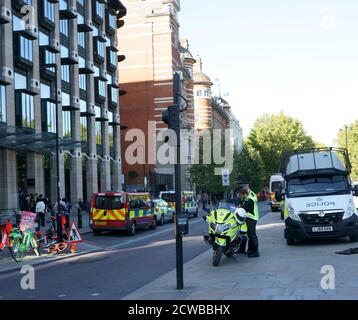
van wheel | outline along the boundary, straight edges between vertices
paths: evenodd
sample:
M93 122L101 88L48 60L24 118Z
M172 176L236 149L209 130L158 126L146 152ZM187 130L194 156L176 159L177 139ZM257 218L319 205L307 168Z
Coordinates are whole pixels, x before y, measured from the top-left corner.
M295 244L295 239L290 237L287 237L286 240L288 246L291 246Z
M350 242L354 243L358 242L358 235L354 235L356 236L352 236L348 237L350 238Z
M134 236L136 233L136 224L137 223L133 222L132 223L129 230L128 231L128 235L130 236Z
M101 235L101 231L99 230L93 230L93 234L96 236L97 236Z

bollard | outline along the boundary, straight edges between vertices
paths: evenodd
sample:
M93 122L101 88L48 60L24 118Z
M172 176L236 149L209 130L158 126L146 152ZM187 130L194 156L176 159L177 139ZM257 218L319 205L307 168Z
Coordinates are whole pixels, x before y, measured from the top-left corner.
M78 208L78 228L81 229L82 229L82 215L81 208Z

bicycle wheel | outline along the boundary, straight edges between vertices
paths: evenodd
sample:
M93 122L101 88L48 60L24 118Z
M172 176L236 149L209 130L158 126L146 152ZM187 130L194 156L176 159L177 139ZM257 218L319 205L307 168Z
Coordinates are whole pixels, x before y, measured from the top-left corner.
M9 250L12 257L16 262L21 262L23 259L25 252L23 249L23 246L20 240L21 239L15 239L11 241L10 244Z
M47 248L47 253L49 254L53 253L57 251L57 247L56 244L50 244Z
M58 243L57 247L57 251L58 253L62 252L67 249L67 244L63 242L59 243Z

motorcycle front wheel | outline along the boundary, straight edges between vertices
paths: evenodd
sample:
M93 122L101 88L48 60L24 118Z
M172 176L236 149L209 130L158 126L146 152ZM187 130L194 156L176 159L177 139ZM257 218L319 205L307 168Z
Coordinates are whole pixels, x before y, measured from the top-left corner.
M219 265L223 252L224 248L221 246L217 246L215 250L214 248L213 254L212 261L213 266L217 267Z
M23 260L24 254L25 253L22 249L22 245L20 239L14 239L11 243L9 249L10 253L12 257L16 262L20 262Z

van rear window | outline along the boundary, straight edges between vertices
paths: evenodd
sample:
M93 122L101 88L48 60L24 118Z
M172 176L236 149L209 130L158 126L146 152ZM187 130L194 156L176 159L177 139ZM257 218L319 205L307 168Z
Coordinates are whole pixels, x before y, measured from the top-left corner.
M163 193L161 197L161 198L167 202L175 202L175 194L173 193Z
M123 197L121 196L107 197L109 196L97 196L95 205L96 209L101 209L114 210L123 209L124 207Z
M280 192L283 188L283 183L278 181L276 182L272 182L272 192Z

